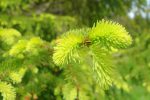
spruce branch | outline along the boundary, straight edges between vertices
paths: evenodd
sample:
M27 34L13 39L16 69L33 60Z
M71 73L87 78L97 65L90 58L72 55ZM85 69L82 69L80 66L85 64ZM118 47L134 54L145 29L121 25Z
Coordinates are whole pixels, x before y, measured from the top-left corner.
M79 70L81 66L82 68L83 63L82 61L84 61L88 59L89 61L84 62L85 63L89 63L88 66L90 66L93 70L96 77L96 79L99 83L101 88L106 89L111 85L114 79L113 78L115 75L116 71L111 62L111 57L112 49L118 49L125 48L131 44L132 40L131 36L128 33L123 26L115 22L102 20L103 21L98 21L90 30L90 28L82 30L75 30L67 32L68 33L64 35L59 39L59 43L54 47L54 51L53 60L55 63L56 64L61 66L63 65L67 66L66 65L75 63L79 65L77 65L73 64L77 67L73 67L71 68L75 70L78 68ZM88 52L83 52L87 54L85 54L81 55L78 53L84 49ZM86 57L91 57L91 61L90 59ZM66 68L65 70L69 70L68 71L70 70ZM76 62L76 61L80 61L81 62ZM88 62L93 62L91 63ZM75 76L78 77L80 76Z

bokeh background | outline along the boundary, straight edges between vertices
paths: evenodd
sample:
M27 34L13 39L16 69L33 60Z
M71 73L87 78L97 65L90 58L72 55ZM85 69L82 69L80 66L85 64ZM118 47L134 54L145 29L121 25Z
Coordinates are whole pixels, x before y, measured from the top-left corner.
M23 36L27 37L36 36L40 36L44 40L51 42L57 38L58 36L67 31L73 29L92 26L96 22L103 19L115 21L123 25L132 37L133 38L133 42L131 46L125 50L122 50L116 54L114 54L114 62L121 73L121 77L125 80L126 84L118 89L111 87L106 93L105 99L108 100L150 100L150 0L0 0L0 28L13 28L21 32ZM30 95L35 100L38 98L40 100L55 100L56 98L55 93L53 93L54 88L54 84L50 78L47 78L52 76L49 72L54 73L48 68L46 69L39 69L41 70L38 75L32 75L32 77L38 77L39 82L37 83L32 80L32 81L25 85L21 86L20 91L19 88L17 93L18 100L22 97L26 97L26 100L30 100ZM100 98L94 100L102 100ZM42 81L43 78L47 81Z

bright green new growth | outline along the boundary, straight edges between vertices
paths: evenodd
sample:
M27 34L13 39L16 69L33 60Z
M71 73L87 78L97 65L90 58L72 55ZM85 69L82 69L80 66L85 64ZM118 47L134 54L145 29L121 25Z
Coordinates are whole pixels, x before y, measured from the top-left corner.
M70 31L65 34L62 38L63 39L58 39L58 45L53 49L55 49L55 53L54 54L53 59L57 65L61 65L68 64L71 60L75 61L77 60L76 58L78 57L77 50L78 46L79 48L79 44L81 44L83 40L83 35L81 34L77 34L81 32L75 30L74 31Z
M13 29L0 29L0 40L7 44L8 45L10 45L14 43L16 39L17 38L21 37L20 31L19 33L17 30Z
M23 57L22 53L26 51L25 50L27 42L26 40L20 40L13 46L12 47L9 52L9 55L12 56Z
M104 43L105 46L111 46L115 48L124 48L130 45L132 41L131 37L122 25L119 24L111 21L107 21L103 20L101 21L96 23L96 25L94 25L89 33L89 37L94 41L99 42L101 43L99 44Z
M33 37L28 40L29 39L22 38L20 33L17 30L13 29L0 29L0 41L2 45L0 45L1 47L1 51L2 51L4 48L5 52L1 52L0 67L0 77L1 75L0 84L0 91L3 98L3 100L15 100L16 96L16 93L14 85L16 85L22 82L22 80L25 74L29 68L29 66L32 71L33 66L34 66L38 63L40 63L41 59L45 60L44 59L45 55L48 51L45 50L48 50L44 47L47 45L46 41L44 41L39 37ZM49 55L46 55L48 60ZM41 53L43 53L41 58Z
M38 37L34 37L29 40L29 41L24 39L20 40L14 45L12 47L9 51L9 55L13 57L23 58L25 53L26 55L28 53L33 55L37 55L39 51L38 48L44 44L43 40L42 40Z
M11 86L11 84L7 84L6 82L0 82L0 92L2 93L3 99L4 100L15 100L16 96L15 90L14 87Z
M132 41L132 39L124 27L117 23L111 21L107 21L103 20L98 22L90 29L86 29L78 30L67 32L64 36L59 39L59 42L54 49L53 61L58 65L62 65L67 66L70 64L75 62L80 64L79 65L75 67L79 67L78 66L82 67L82 64L88 62L93 62L89 64L89 67L93 69L94 73L94 76L96 76L96 80L98 81L101 88L106 89L111 85L114 79L113 78L115 73L115 68L112 66L110 54L112 53L112 49L117 49L124 48L130 45ZM83 59L87 60L87 58L81 56L80 53L81 53L80 50L82 49L84 48L88 51L86 55L88 55L87 57L91 59L92 60L83 62L85 61ZM78 62L75 61L80 61ZM80 58L79 56L80 54Z
M117 78L113 77L120 75L116 75L116 70L111 61L111 57L112 51L120 48L124 48L131 44L131 38L126 31L121 25L108 21L100 21L95 25L91 28L70 31L65 34L56 41L57 43L54 48L53 60L55 63L57 65L63 69L62 75L63 79L63 83L60 82L62 90L59 90L59 81L56 87L56 95L63 95L63 99L69 100L80 99L87 100L92 94L93 90L89 89L94 87L91 86L95 86L95 90L102 95L103 88L104 89L109 89L107 88L113 84L119 88L126 89L124 90L129 91L128 85L122 81L121 83ZM38 65L44 65L46 66L50 63L48 62L51 57L50 53L53 53L53 49L50 47L48 42L44 41L38 37L33 37L29 39L23 38L19 32L13 29L0 29L0 36L1 46L6 52L1 51L0 74L1 74L0 91L2 95L4 100L14 100L16 96L13 86L19 84L22 80L24 76L29 70L33 71ZM95 82L96 80L99 84L96 84ZM102 88L102 89L99 89L98 85ZM12 85L6 83L13 83ZM92 93L89 96L88 93Z
M9 76L10 78L13 82L14 83L20 83L21 82L24 75L27 69L28 68L20 68L18 72L16 71L11 72Z
M114 70L112 65L111 64L111 59L109 58L110 56L109 52L104 49L105 48L100 48L100 47L96 45L95 47L95 45L91 47L92 54L91 55L93 59L92 64L92 66L96 76L97 76L97 80L100 84L100 87L102 87L106 89L107 89L109 85L111 85L113 80L111 79L113 79L112 76L114 76Z

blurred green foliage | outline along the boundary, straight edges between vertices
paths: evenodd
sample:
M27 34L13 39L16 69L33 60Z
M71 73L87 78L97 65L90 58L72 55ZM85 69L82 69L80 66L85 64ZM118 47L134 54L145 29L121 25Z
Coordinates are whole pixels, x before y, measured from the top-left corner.
M150 100L150 29L149 27L150 23L149 8L146 9L147 4L147 0L0 0L0 89L1 95L0 99L13 100L16 95L16 100L101 100ZM78 65L77 65L71 69L64 68L54 64L54 62L52 58L53 54L53 47L60 42L61 34L71 29L86 27L91 26L96 22L102 19L107 19L116 21L126 27L127 31L131 34L133 38L133 42L131 46L127 49L116 52L116 49L110 48L113 52L113 62L118 72L115 79L119 81L114 81L112 86L106 90L104 90L96 83L89 77L93 77L86 65L81 65L84 67L82 68ZM68 83L68 80L72 82L73 76L77 76L78 83L83 88L77 91L74 85ZM133 9L137 9L137 13L134 13L134 18L129 18L128 13ZM80 56L87 56L83 54L88 52L84 49L83 49ZM67 43L72 45L75 38L70 38L70 42ZM94 30L99 32L99 27ZM140 11L146 15L146 18L140 12ZM85 33L90 30L86 29ZM111 30L108 30L104 28L107 32ZM96 49L92 49L97 53ZM80 99L75 98L78 96ZM66 44L67 49L69 48ZM96 38L98 35L96 33ZM110 44L114 42L111 41Z

